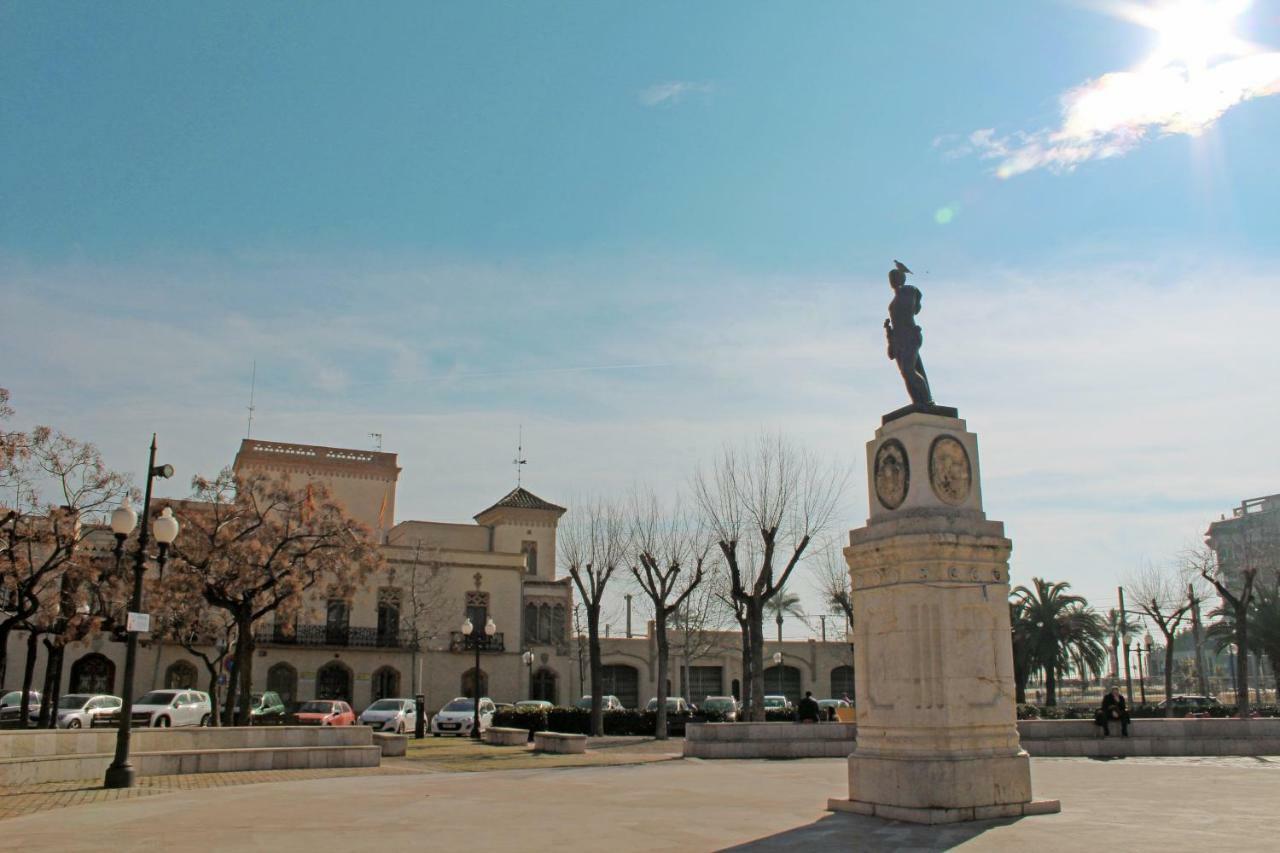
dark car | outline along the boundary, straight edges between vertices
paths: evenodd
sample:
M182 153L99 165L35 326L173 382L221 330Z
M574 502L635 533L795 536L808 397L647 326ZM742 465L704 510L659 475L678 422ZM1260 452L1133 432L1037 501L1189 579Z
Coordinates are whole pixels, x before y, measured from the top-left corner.
M17 728L23 727L19 724L21 705L22 692L20 690L6 692L0 696L0 727ZM37 724L42 696L38 691L28 691L29 701L27 727Z
M260 694L251 694L250 711L250 725L271 724L282 724L285 720L287 712L287 707L277 692L267 691Z
M1161 701L1156 707L1161 710L1166 709L1171 702L1175 714L1206 713L1212 710L1224 708L1222 704L1216 697L1193 695L1174 695L1171 700Z

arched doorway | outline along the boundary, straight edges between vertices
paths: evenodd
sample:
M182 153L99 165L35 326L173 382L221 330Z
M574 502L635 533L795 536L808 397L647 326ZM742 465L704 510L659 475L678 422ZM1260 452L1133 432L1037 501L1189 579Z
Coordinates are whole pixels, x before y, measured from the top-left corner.
M602 667L603 695L615 695L625 708L634 709L640 707L640 701L638 685L638 672L635 667L627 665L607 665Z
M324 699L352 701L352 680L351 671L343 664L336 661L331 661L320 668L317 673L316 686L316 699Z
M798 668L784 665L765 668L763 674L763 686L765 695L784 695L793 705L798 703L802 697L801 690L801 674Z
M110 694L114 692L115 664L109 659L100 653L89 653L78 659L71 667L70 686L70 693L93 694Z
M831 697L839 699L847 695L851 699L855 698L854 675L853 666L844 665L833 668L831 672Z
M194 665L184 660L179 660L170 665L166 670L164 680L164 687L171 689L191 689L196 687L197 671Z
M555 672L549 669L544 668L539 670L534 674L531 699L547 701L557 705L557 676Z
M298 675L296 669L288 663L280 662L270 667L267 674L267 690L278 694L288 709L292 709L297 699L297 689Z
M463 673L461 680L461 695L470 698L475 698L477 695L475 683L476 674L476 670L472 668ZM488 682L487 675L482 669L479 674L479 697L484 699L488 694Z
M372 700L376 701L385 698L395 698L399 696L400 688L400 673L392 667L386 666L375 671L371 679Z

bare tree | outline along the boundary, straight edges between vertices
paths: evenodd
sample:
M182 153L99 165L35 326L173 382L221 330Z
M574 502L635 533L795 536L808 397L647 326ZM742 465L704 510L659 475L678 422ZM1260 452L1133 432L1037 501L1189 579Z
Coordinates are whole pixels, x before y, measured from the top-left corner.
M853 617L852 585L848 566L843 557L838 541L829 541L821 550L818 565L818 583L824 602L846 618L846 631L852 627Z
M5 432L0 439L0 480L5 487L0 506L0 682L4 681L8 641L13 629L28 629L27 662L24 668L21 719L26 718L39 634L53 634L54 665L60 677L61 651L67 640L78 638L87 627L86 620L79 618L77 600L90 577L80 548L102 523L107 513L130 493L128 477L107 469L96 447L46 427L38 427L29 434ZM7 409L5 394L0 409Z
M1245 718L1249 715L1250 705L1248 690L1249 608L1258 571L1258 567L1246 561L1239 569L1238 578L1229 576L1223 569L1216 552L1206 546L1190 549L1184 553L1183 561L1189 568L1198 572L1203 579L1213 586L1220 596L1222 610L1231 614L1234 625L1236 656L1236 696L1238 717Z
M209 606L229 613L235 623L234 678L228 686L224 713L228 720L236 718L236 700L239 695L238 720L248 720L252 675L255 625L268 614L287 625L302 607L306 592L321 588L334 598L345 598L380 565L381 557L364 526L346 516L320 484L293 489L287 479L273 480L258 475L240 479L227 469L212 480L198 477L193 480L194 500L175 503L174 508L182 520L183 534L174 545L173 583L196 583Z
M728 602L728 577L722 560L709 558L703 580L673 614L671 620L672 645L671 650L680 662L684 698L690 702L695 701L690 691L690 667L693 662L725 647L726 629L733 605ZM710 556L718 557L718 552Z
M603 736L603 670L600 645L601 612L608 584L619 567L624 565L626 556L626 526L619 508L598 498L572 510L559 527L559 558L572 579L581 597L587 625L590 664L591 704L590 730L593 736Z
M421 676L419 672L422 650L445 630L444 614L451 602L447 592L447 574L441 547L433 542L415 545L411 561L394 558L387 559L390 584L403 584L399 591L404 598L397 602L397 611L404 614L397 629L412 649L414 693L421 691Z
M763 435L747 447L725 449L710 470L699 470L695 476L695 493L728 566L731 583L731 597L740 611L750 655L750 719L764 721L763 688L764 606L783 589L814 538L821 535L830 523L848 475L832 466L822 466L814 456L793 447L777 435ZM744 537L755 541L756 548L744 547Z
M637 493L632 498L629 508L631 532L628 551L630 570L637 583L649 599L653 609L657 649L657 701L655 733L659 740L667 740L667 704L670 656L669 621L703 580L710 542L697 531L695 522L682 512L678 504L669 512L665 512L654 493Z
M1191 608L1192 601L1184 595L1181 581L1174 573L1160 570L1148 563L1129 580L1126 586L1133 595L1139 608L1157 625L1164 637L1165 643L1164 690L1166 702L1166 716L1173 716L1174 640L1178 627Z

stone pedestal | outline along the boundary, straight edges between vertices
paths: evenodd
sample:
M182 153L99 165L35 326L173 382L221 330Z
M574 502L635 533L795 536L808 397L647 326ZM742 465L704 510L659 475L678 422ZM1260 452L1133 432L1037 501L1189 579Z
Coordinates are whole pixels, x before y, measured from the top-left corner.
M1028 757L1018 742L1010 635L1008 558L1012 547L1000 522L987 520L982 509L976 438L959 418L936 413L908 412L886 420L867 447L871 513L866 527L852 531L845 554L852 578L857 699L857 746L849 761L849 798L830 801L829 808L923 823L941 823L1058 811L1058 801L1033 802Z

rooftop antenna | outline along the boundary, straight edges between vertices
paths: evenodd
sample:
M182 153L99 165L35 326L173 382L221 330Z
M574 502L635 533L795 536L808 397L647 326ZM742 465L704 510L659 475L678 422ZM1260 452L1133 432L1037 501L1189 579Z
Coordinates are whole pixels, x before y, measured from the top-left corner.
M382 441L383 437L382 433L372 432L367 435L374 440L376 450L380 452L382 451Z
M256 359L253 363L251 381L251 391L248 409L248 420L246 434L246 438L250 438L255 407L254 403L256 387Z
M517 484L518 488L522 486L522 467L527 464L527 460L523 457L522 440L522 425L520 425L518 431L518 447L516 456L513 460L512 464L516 467L517 475Z

